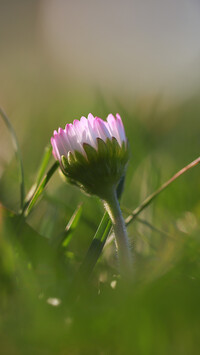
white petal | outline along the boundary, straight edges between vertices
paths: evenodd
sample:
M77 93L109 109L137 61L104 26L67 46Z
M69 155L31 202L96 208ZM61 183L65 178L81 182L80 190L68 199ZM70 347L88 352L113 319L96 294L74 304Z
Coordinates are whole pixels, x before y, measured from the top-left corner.
M83 118L82 116L80 121L82 125L82 144L85 143L91 144L91 140L89 132L88 124L88 120L84 117Z
M77 137L77 141L80 143L82 143L82 138L83 126L79 120L74 120L73 122L73 126L75 133Z
M86 117L82 116L80 120L81 124L85 130L86 129L88 128L88 121Z
M104 120L104 124L109 133L110 137L112 137L112 133L109 125L107 121L106 123Z
M82 130L82 136L81 140L82 144L85 143L92 145L91 144L91 137L89 132L88 123L88 119L84 118L86 117L81 117L80 121Z
M119 135L118 128L117 124L116 119L112 114L109 114L107 118L107 120L110 130L112 137L115 137L120 145L121 145L121 140Z
M101 119L97 117L96 116L95 123L96 128L98 131L99 138L103 139L105 142L108 137L110 140L111 136L111 135L106 125L107 123L105 122Z
M74 128L72 124L68 124L67 126L66 124L66 131L67 137L69 141L70 145L72 149L72 154L75 150L81 153L84 153L83 148L79 141L78 141L76 133Z
M68 153L71 149L71 147L68 139L65 130L64 130L60 128L59 128L58 132L60 140L66 153L66 157Z
M88 117L88 130L90 139L90 143L89 144L95 148L97 148L97 142L96 138L99 136L98 133L97 129L95 127L95 119L92 114L89 114Z
M90 112L88 115L88 121L91 125L93 127L94 122L95 118L94 117Z

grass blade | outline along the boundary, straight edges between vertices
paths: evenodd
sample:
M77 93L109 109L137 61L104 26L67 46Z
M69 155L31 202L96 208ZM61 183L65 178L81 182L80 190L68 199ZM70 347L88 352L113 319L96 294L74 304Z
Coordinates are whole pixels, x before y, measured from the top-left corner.
M45 173L47 166L52 155L52 148L49 144L45 149L43 157L39 168L35 183L32 185L25 199L25 203L24 207L26 210L26 208L30 202L33 196L41 181Z
M174 237L168 233L158 228L151 223L143 219L137 217L136 220L138 222L142 224L151 229L151 230L156 232L164 236L168 237L172 239L175 239L175 237Z
M25 192L24 173L22 158L20 149L15 131L12 125L10 120L5 113L1 107L0 110L0 115L5 123L10 133L12 140L14 149L18 163L19 169L20 188L20 209L23 210L24 204Z
M46 146L44 153L39 169L37 176L36 181L35 183L37 187L38 187L38 186L42 179L45 173L47 166L52 155L52 146L48 145L49 146Z
M125 219L126 225L129 225L145 208L152 203L153 200L163 191L173 182L182 175L186 172L192 168L196 166L200 163L200 157L199 157L186 166L179 171L171 178L167 181L157 190L145 199L140 206L139 206Z
M137 217L136 220L136 222L140 222L139 223L144 225L153 231L154 231L164 236L171 237L169 238L174 238L173 236L166 232L158 228L148 221L144 219ZM131 209L124 206L121 207L121 208L123 212L127 214L128 215L130 215L132 211L131 210Z
M63 246L66 247L68 246L71 239L73 235L73 233L77 226L79 222L80 218L81 217L83 208L82 209L82 204L79 204L79 205L74 212L65 229L63 242L62 243Z
M59 247L61 245L65 248L68 246L72 238L73 234L73 233L75 230L76 229L81 217L83 209L82 207L82 203L78 205L68 223L63 233L57 237L53 238L52 243L55 247Z
M33 207L41 194L49 181L57 169L59 165L60 164L56 161L51 167L46 174L37 188L30 202L26 208L23 212L26 217L30 212Z

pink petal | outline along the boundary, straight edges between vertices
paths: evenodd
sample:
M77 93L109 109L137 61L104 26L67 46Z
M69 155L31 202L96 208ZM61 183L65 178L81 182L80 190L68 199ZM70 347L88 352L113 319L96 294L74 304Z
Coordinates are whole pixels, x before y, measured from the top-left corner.
M60 139L64 148L66 152L66 157L67 155L67 154L71 149L72 151L72 148L70 144L67 136L66 131L60 128L59 128L58 132L60 137Z
M100 138L105 141L110 138L115 137L120 145L122 145L122 143L127 141L123 124L120 115L116 113L116 119L112 114L108 114L107 121L103 121L100 117L94 117L90 112L87 118L83 116L80 120L74 120L73 124L67 124L64 130L59 127L58 132L54 131L53 137L51 138L51 142L53 149L52 153L56 159L60 160L62 155L67 157L69 152L73 152L76 150L81 153L85 155L86 154L83 148L83 143L89 144L95 148L97 148L97 138Z
M120 116L117 112L116 116L116 120L118 128L118 132L120 137L121 143L124 141L125 143L127 139L126 138L124 127Z
M67 156L65 155L67 155L67 151L63 145L61 139L60 140L60 136L57 132L55 133L54 134L54 138L55 146L57 149L58 153L60 157L63 155Z
M60 159L57 157L59 157L56 146L55 147L55 142L53 137L51 137L51 144L53 149L52 150L53 156L54 154L55 159Z

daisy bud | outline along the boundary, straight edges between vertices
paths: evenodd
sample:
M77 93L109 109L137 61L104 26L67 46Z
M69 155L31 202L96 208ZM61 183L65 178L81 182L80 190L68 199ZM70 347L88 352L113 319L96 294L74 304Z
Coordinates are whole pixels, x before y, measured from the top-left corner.
M127 139L125 133L124 126L118 113L115 118L112 114L108 115L107 120L103 121L102 119L89 114L87 118L83 117L79 120L74 120L73 124L67 124L64 130L60 128L54 132L51 142L55 159L59 161L61 170L71 183L76 185L88 193L99 196L104 202L104 206L108 213L112 222L117 244L119 261L121 271L125 277L131 275L132 267L132 261L126 229L117 197L116 189L120 180L124 175L129 156Z
M53 148L53 156L59 161L61 169L70 182L78 186L89 194L94 194L105 200L109 191L117 186L121 178L125 173L126 168L129 156L128 148L128 144L121 118L117 113L115 118L111 113L104 122L100 117L95 117L90 113L87 118L83 117L79 120L74 120L73 124L67 124L64 130L60 128L56 131L51 139L51 143Z

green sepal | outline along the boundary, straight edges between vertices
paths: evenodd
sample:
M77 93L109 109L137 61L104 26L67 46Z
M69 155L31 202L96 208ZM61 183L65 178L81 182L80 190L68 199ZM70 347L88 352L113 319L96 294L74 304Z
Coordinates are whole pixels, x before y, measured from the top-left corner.
M77 151L74 151L74 155L76 160L78 163L83 165L88 164L88 161L85 156L81 153Z
M116 139L117 138L112 137L112 139L107 138L106 143L106 144L108 151L108 155L110 159L112 159L116 157L117 155L118 149L120 149L119 145Z
M88 160L89 162L92 161L96 161L97 159L97 150L90 145L86 143L83 143L83 147L87 155Z
M69 171L70 167L67 159L63 154L61 157L61 163L64 170L65 171L67 171L65 172Z
M99 156L103 157L107 157L108 153L107 145L106 144L101 138L97 138L97 143L98 147L97 151Z
M74 156L70 150L68 153L68 162L70 166L76 163L76 160Z
M120 155L122 159L122 162L125 164L127 164L130 157L130 152L128 140L125 144L125 142L122 142L121 152Z
M115 158L116 158L120 157L121 149L121 148L116 138L114 137L112 137L112 142L113 154Z

